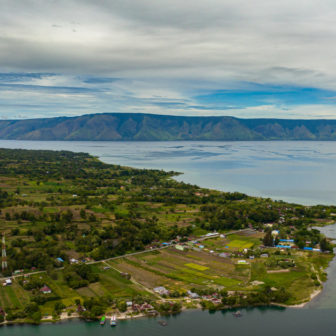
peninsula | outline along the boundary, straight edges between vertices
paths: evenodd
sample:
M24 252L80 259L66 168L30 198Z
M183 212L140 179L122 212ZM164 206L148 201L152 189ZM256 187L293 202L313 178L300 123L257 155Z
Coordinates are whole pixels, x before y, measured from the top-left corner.
M276 303L288 305L303 304L320 291L326 278L325 270L333 256L331 243L312 226L328 224L336 219L336 206L304 206L275 200L252 197L242 193L225 193L175 181L173 177L180 173L159 170L137 169L104 163L89 154L64 151L24 150L0 149L0 227L7 256L3 260L0 294L0 321L38 323L62 318L79 317L90 319L111 316L122 318L178 312L188 308L218 309Z

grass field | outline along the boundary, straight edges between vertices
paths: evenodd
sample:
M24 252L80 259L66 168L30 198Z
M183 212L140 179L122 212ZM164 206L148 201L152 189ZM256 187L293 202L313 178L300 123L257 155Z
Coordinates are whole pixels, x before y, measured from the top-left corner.
M209 269L208 267L202 266L192 263L187 263L189 264L185 264L185 266L201 271L205 271Z
M239 248L245 245L246 243L245 241L237 240L232 240L234 241L230 241L228 244L229 247L237 247Z
M7 286L6 285L5 290L12 304L12 307L16 308L17 307L21 309L22 309L22 305L18 299L16 295L12 286Z
M243 251L244 249L248 249L252 247L253 247L254 243L248 243L244 245L239 249L239 251Z

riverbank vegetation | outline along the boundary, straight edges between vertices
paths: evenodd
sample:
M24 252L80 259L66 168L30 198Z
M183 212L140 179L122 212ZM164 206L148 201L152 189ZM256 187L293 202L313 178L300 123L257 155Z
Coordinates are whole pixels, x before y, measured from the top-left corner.
M64 151L37 151L0 149L0 229L6 236L8 269L3 271L3 276L12 279L12 285L0 286L0 306L7 312L6 320L28 320L38 322L43 316L57 320L63 311L91 318L106 313L140 314L151 309L135 309L125 304L136 299L158 311L179 311L182 307L222 307L261 304L273 302L294 304L306 301L326 279L325 270L334 253L318 253L332 251L332 244L316 230L309 227L335 221L336 207L319 205L310 207L248 196L241 193L225 193L175 181L173 177L179 173L158 170L138 169L106 164L87 154ZM200 296L195 302L189 296L188 291ZM164 287L166 292L154 292L155 287ZM203 235L213 233L205 239Z

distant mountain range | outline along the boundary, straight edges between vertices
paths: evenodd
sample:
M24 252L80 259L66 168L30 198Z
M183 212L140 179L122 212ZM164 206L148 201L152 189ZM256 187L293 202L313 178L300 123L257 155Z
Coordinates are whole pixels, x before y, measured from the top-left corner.
M195 117L124 113L90 114L78 117L65 117L23 120L0 120L0 139L13 140L40 140L51 141L55 140L74 141L154 141L195 140L229 141L290 140L336 140L336 120L300 120L278 119L240 119L232 117Z

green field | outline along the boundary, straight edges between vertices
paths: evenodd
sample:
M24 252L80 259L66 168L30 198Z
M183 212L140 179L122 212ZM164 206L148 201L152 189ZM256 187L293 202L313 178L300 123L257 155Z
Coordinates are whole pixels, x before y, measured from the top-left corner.
M189 264L185 264L185 266L201 271L205 271L209 269L210 268L202 266L192 263L187 263Z

